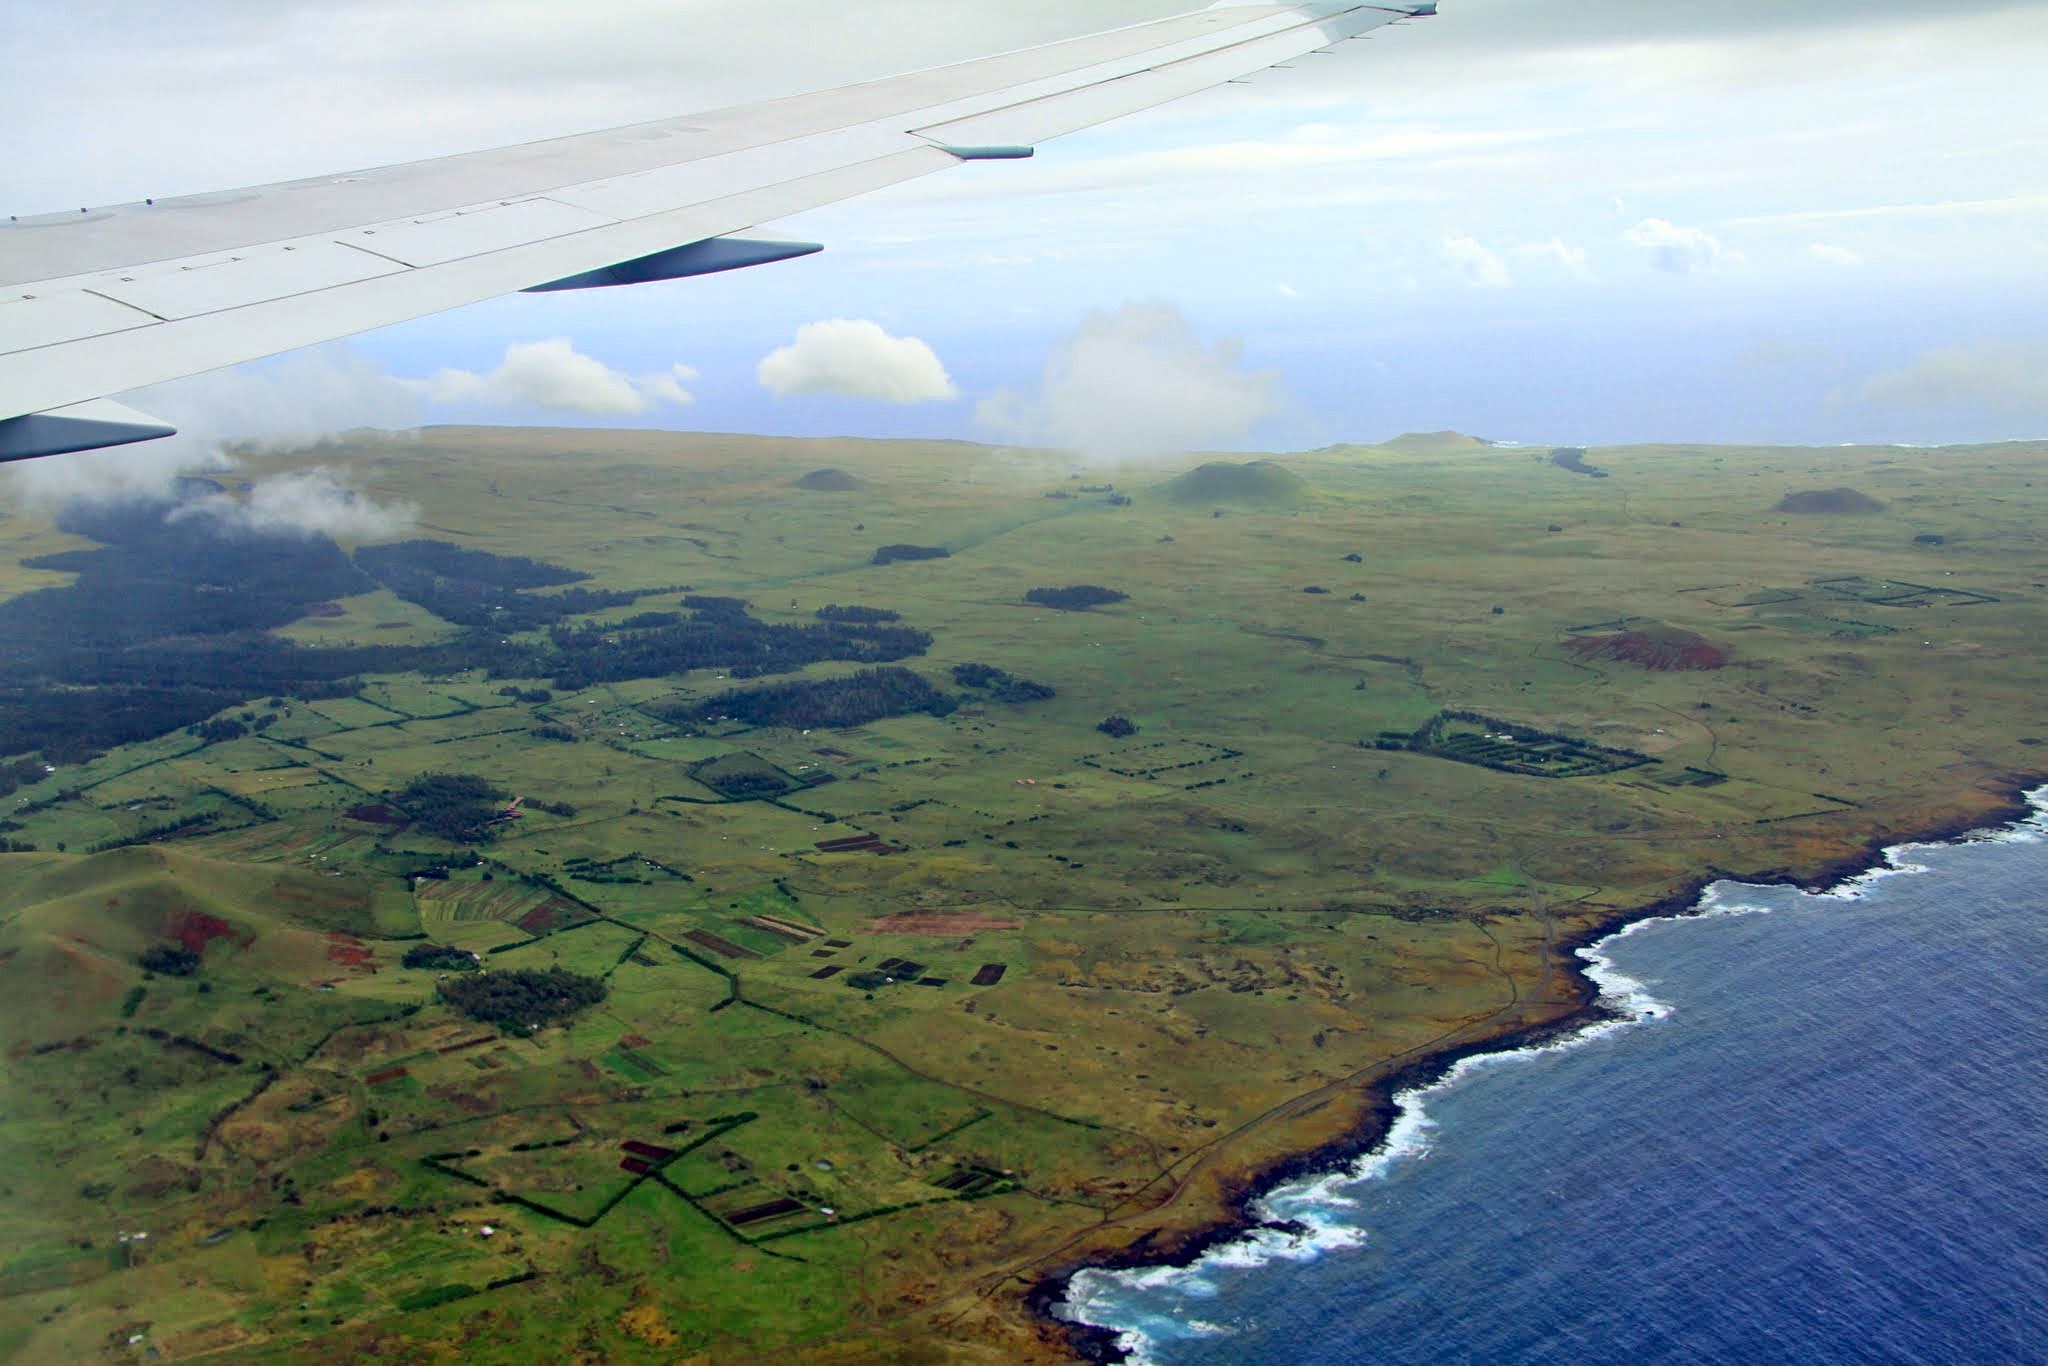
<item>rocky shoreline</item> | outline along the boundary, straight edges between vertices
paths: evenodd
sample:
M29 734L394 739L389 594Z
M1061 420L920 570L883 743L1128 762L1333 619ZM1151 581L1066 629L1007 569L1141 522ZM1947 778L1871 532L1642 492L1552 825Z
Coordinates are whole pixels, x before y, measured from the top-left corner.
M1886 866L1890 851L1907 845L1955 843L2013 827L2036 811L2027 794L2048 785L2048 773L2010 773L1987 785L1996 801L1986 810L1867 838L1857 853L1836 860L1805 877L1783 868L1749 874L1711 868L1680 892L1656 902L1602 917L1557 943L1579 1004L1555 1019L1446 1049L1406 1063L1370 1085L1360 1118L1343 1137L1266 1166L1230 1190L1226 1216L1176 1233L1162 1228L1148 1232L1116 1252L1065 1266L1036 1280L1024 1298L1031 1315L1049 1340L1062 1345L1075 1361L1118 1364L1129 1360L1118 1330L1065 1320L1055 1312L1065 1302L1068 1282L1084 1270L1112 1271L1191 1267L1207 1253L1262 1229L1297 1233L1297 1226L1259 1218L1253 1208L1269 1193L1293 1181L1336 1173L1373 1154L1385 1143L1402 1110L1400 1096L1436 1083L1468 1057L1519 1051L1569 1037L1613 1018L1580 953L1640 922L1697 916L1705 890L1722 881L1797 888L1811 893L1834 888Z

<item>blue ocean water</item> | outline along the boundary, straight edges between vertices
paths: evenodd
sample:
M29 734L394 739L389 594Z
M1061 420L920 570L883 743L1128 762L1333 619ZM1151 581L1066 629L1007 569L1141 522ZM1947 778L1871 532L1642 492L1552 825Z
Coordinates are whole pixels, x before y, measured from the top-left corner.
M1355 1363L2048 1362L2048 826L2037 820L1993 839L1893 851L1893 868L1824 895L1723 883L1708 894L1701 917L1643 924L1591 954L1608 997L1635 1018L1560 1046L1479 1060L1411 1098L1389 1147L1348 1174L1276 1191L1263 1212L1309 1225L1306 1237L1263 1232L1184 1269L1082 1274L1069 1290L1072 1316L1121 1331L1142 1360L1160 1363Z

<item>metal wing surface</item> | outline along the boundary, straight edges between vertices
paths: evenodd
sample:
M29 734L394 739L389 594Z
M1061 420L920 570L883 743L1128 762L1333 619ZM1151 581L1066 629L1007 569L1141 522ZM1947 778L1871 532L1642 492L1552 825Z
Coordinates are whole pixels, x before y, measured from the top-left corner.
M576 288L674 278L784 258L817 248L734 238L761 224L975 160L1028 156L1036 143L1213 87L1436 8L1433 3L1368 5L1332 0L1313 4L1235 4L974 61L819 93L554 140L219 194L160 200L0 222L0 461L167 435L169 431L104 397L528 289Z

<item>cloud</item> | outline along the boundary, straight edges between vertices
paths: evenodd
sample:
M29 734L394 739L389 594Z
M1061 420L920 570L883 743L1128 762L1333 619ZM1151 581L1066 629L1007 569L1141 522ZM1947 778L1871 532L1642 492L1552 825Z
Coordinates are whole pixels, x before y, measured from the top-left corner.
M578 350L565 338L509 345L498 368L485 373L446 368L423 380L405 382L418 394L435 402L495 404L601 416L623 416L643 413L662 403L686 405L694 400L684 385L697 377L695 370L679 364L667 372L644 376L627 375Z
M1929 350L1904 368L1870 377L1857 392L1862 401L1883 406L1929 408L1970 407L2004 413L2048 414L2048 341L2001 341Z
M75 497L161 493L180 472L233 469L235 450L269 453L311 448L363 429L408 429L418 425L420 406L416 393L344 344L293 353L282 359L209 373L121 395L122 401L178 427L178 436L126 447L49 458L6 467L9 486L22 499L53 508Z
M1472 237L1453 235L1445 238L1440 247L1440 253L1444 260L1462 273L1468 284L1475 288L1506 288L1512 284L1512 278L1505 262L1501 256Z
M1100 458L1160 456L1214 448L1239 439L1278 407L1281 383L1277 372L1244 370L1239 346L1232 342L1204 343L1179 309L1167 304L1130 304L1114 312L1095 312L1052 347L1035 395L1004 390L978 405L977 421L1011 440L1072 450Z
M259 480L242 499L223 494L181 505L168 516L172 522L204 517L224 528L274 534L288 531L304 535L324 535L347 541L387 540L405 530L418 516L418 507L408 503L381 504L342 483L332 472L321 466Z
M840 319L803 324L791 345L773 351L759 362L757 373L760 384L778 397L826 394L904 404L939 401L957 397L958 390L936 353L922 339L893 336L873 321Z
M1808 257L1827 265L1842 268L1856 268L1864 264L1864 258L1853 250L1833 244L1817 242L1807 246L1805 253Z
M1741 253L1728 248L1715 236L1701 228L1681 226L1660 218L1647 218L1626 232L1623 239L1630 244L1649 252L1656 268L1670 273L1684 275L1739 269L1748 263Z
M1548 262L1570 275L1581 280L1590 280L1592 276L1588 253L1585 249L1571 246L1555 235L1549 242L1522 244L1511 249L1509 254L1519 261Z

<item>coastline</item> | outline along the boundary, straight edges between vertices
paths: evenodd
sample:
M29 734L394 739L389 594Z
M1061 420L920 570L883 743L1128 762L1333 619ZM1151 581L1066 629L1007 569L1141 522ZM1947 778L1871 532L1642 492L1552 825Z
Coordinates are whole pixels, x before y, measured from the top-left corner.
M1555 1019L1428 1054L1402 1064L1366 1087L1361 1114L1345 1135L1267 1165L1229 1188L1224 1216L1176 1233L1156 1228L1114 1251L1060 1267L1034 1281L1024 1299L1032 1320L1047 1341L1063 1347L1072 1360L1118 1364L1132 1359L1121 1330L1059 1317L1072 1279L1086 1271L1189 1270L1209 1254L1265 1231L1296 1236L1309 1232L1305 1225L1263 1217L1258 1208L1270 1195L1293 1183L1324 1177L1341 1177L1368 1160L1386 1155L1413 1096L1445 1082L1465 1063L1583 1041L1604 1027L1626 1023L1638 1017L1616 1008L1595 975L1601 965L1599 946L1647 923L1714 915L1707 892L1721 882L1793 888L1812 894L1833 894L1859 881L1903 871L1892 856L1910 848L1961 845L2007 833L2048 811L2048 772L2009 773L1982 785L1994 799L1988 809L1865 840L1856 853L1835 859L1804 876L1782 867L1748 875L1712 868L1668 898L1601 917L1559 940L1557 948L1579 1004Z

